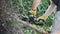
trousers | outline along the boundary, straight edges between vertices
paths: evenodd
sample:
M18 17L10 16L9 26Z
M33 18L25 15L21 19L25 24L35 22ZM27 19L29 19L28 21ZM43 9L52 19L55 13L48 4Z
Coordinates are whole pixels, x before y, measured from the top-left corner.
M55 13L55 17L52 27L51 34L60 34L60 11L58 11Z

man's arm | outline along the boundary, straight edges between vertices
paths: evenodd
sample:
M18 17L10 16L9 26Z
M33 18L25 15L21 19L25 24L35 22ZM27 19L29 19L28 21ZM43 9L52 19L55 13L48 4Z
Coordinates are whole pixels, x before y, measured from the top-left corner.
M51 3L44 15L44 16L48 17L53 11L54 7L55 9L55 5L52 1Z
M32 10L29 11L30 14L36 16L36 12L38 12L36 10L41 1L42 0L34 0L33 4L32 5Z
M52 1L46 12L41 16L37 18L37 21L40 21L40 19L44 20L44 22L53 11L54 7L55 9L55 5Z
M32 7L33 10L36 10L41 1L42 0L34 0Z

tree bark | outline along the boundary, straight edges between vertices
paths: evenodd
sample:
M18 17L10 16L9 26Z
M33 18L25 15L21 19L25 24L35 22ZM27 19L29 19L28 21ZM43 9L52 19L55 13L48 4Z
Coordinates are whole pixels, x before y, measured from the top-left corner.
M12 17L11 19L9 14L8 16L8 13L12 14L13 13L18 13L18 9L17 0L0 0L0 34L19 34L20 31L21 34L25 34L22 32L22 28L20 27L19 29L17 25L12 24L12 21L11 23L12 19Z

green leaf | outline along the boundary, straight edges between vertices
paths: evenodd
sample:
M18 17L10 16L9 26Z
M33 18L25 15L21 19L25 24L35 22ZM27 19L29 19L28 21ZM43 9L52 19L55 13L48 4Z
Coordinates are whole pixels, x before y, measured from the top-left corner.
M16 20L12 20L12 24L16 24L18 22Z

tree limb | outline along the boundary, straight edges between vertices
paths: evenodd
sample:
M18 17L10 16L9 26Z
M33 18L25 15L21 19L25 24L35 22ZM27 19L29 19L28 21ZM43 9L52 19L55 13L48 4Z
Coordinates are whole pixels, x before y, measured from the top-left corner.
M14 15L10 17L14 17L12 18L14 19L19 23L17 24L22 23L23 25L23 26L36 31L40 33L41 34L48 34L46 31L39 29L26 22L21 20L20 18L19 20L19 16L18 18L17 14Z

